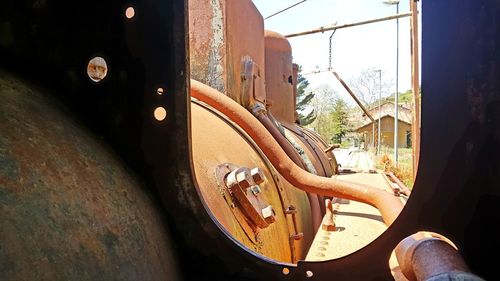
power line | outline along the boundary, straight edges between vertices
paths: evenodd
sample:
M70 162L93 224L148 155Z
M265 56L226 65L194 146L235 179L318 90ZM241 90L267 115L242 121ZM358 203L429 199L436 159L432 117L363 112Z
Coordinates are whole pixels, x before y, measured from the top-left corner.
M307 1L308 0L305 0L298 2L294 4L293 5L288 7L273 14L265 18L264 20L268 19L283 12L296 6L302 3Z

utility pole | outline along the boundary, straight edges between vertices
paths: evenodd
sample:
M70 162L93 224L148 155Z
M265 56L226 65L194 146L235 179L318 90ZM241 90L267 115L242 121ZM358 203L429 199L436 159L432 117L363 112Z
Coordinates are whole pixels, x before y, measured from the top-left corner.
M396 20L397 28L397 34L396 61L396 83L395 88L396 86L395 99L395 107L394 130L394 164L396 168L398 165L398 139L399 133L398 128L399 118L398 120L399 100L398 102L399 90L398 84L399 80L399 19ZM399 11L399 1L397 1L396 8L396 12L398 15Z
M399 78L399 17L396 21L397 30L396 35L396 82L395 89L394 104L395 102L394 109L394 152L393 157L396 168L398 165L398 121L399 123L398 117L398 113L399 109L398 105L399 101L398 100L399 90L398 86ZM389 5L396 5L396 14L399 14L399 6L400 0L388 0L383 2L384 4Z
M380 152L381 144L381 115L382 117L381 108L381 70L375 70L375 72L379 72L379 109L378 128L378 142L376 154L377 156Z

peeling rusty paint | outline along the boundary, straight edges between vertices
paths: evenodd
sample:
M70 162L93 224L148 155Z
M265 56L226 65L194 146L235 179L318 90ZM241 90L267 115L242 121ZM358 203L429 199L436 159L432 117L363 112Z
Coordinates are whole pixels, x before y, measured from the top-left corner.
M224 35L224 21L222 9L223 7L221 3L217 0L211 0L210 5L212 9L212 15L210 25L212 34L210 42L210 48L208 62L208 84L221 91L225 92L223 76L223 64L222 55L217 51L222 49L224 45L225 36Z

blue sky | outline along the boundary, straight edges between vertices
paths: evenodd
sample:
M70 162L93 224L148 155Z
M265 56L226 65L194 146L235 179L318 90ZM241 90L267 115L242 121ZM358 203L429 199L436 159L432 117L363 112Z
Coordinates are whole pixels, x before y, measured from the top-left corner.
M347 81L360 73L363 69L370 68L381 69L384 73L383 78L395 81L396 65L396 20L383 22L337 30L333 40L333 46L332 67ZM349 23L392 15L396 13L396 6L383 5L382 0L309 0L285 12L265 20L265 28L284 34L289 34L324 27L330 26L336 22L340 24ZM328 67L329 38L331 31L323 34L308 35L289 39L292 46L294 62L302 65L304 72L313 71L317 68L324 69ZM410 35L409 18L399 19L400 42L399 75L399 91L403 92L411 88ZM252 0L264 17L268 16L299 1L300 0ZM307 75L312 89L326 83L336 90L341 96L346 97L347 93L330 73ZM409 11L409 0L402 0L399 5L400 14Z

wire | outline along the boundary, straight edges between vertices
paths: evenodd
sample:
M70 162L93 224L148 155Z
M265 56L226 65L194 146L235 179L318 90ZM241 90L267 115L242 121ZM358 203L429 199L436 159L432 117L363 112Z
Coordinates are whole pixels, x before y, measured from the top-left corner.
M263 19L265 20L270 18L281 13L298 5L302 3L307 1L308 0L304 0L299 2L298 2L294 4L293 5L288 7L273 14Z

